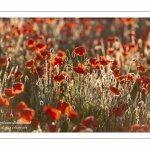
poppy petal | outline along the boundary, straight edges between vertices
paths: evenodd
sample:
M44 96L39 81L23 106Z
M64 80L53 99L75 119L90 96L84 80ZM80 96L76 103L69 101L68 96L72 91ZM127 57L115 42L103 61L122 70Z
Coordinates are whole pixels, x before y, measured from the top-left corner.
M71 105L68 103L64 101L59 101L57 104L57 109L60 110L61 113L64 114L69 114L69 113L71 110Z
M116 87L110 86L109 89L111 93L115 96L119 96L121 94L121 90L117 89Z
M74 53L78 56L82 56L86 54L86 50L85 47L81 46L80 47L76 47L74 50Z
M60 118L60 112L56 109L49 106L45 106L44 109L44 113L50 118L54 120L59 120Z
M24 88L24 84L20 82L17 82L13 84L13 91L16 93L14 94L19 94L23 92Z
M94 116L89 116L87 117L82 120L82 124L88 128L93 128L91 127L97 126L97 121Z
M34 60L29 60L31 61L27 61L25 65L25 68L30 69L34 64Z
M13 89L5 88L4 91L5 96L7 96L9 98L14 98L16 94Z
M4 98L0 98L0 107L5 107L9 106L9 101L8 100Z

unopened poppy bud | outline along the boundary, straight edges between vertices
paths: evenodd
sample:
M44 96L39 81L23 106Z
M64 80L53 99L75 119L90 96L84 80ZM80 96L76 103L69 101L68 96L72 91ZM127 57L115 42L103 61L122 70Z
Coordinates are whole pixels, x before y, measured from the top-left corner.
M8 61L10 62L11 61L11 57L8 57L7 60Z
M53 53L54 51L54 49L52 47L50 50L50 53Z
M41 99L40 104L41 107L42 105L43 107L44 103Z
M138 61L135 59L135 58L131 60L133 61Z

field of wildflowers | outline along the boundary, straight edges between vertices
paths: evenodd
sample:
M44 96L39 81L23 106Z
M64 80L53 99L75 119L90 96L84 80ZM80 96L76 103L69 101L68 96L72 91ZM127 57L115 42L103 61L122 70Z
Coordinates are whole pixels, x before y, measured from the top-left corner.
M0 18L0 132L150 132L150 38L150 18Z

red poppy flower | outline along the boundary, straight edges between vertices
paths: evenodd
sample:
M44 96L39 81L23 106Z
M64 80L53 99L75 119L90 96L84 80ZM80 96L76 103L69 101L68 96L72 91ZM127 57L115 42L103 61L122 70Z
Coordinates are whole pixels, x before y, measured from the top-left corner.
M137 66L137 70L143 73L144 73L149 69L145 67L140 63L140 64L141 65Z
M14 89L5 88L4 91L5 96L9 98L11 98L15 97L16 93L12 90Z
M80 125L77 125L75 131L77 132L81 132L85 130L86 128L87 127L82 124L78 124Z
M59 120L60 118L60 112L56 109L49 106L45 106L44 109L44 113L50 118L54 120Z
M5 107L9 106L9 101L8 100L4 98L0 98L0 107Z
M129 55L129 53L127 52L122 52L122 54L126 59Z
M116 67L113 71L115 79L116 78L118 78L120 73L120 70L117 68Z
M100 56L101 60L99 61L101 65L106 66L111 62L109 60L105 60L107 59L103 56Z
M46 21L48 24L52 24L54 22L55 18L46 18Z
M90 57L89 62L88 62L91 67L94 68L99 67L100 66L100 62L94 58Z
M34 28L33 30L33 25L36 23L32 20L30 20L30 22L29 20L27 24L23 24L22 27L30 32L27 32L31 34L35 33Z
M102 30L102 29L101 25L96 25L96 32L101 32Z
M24 36L28 35L30 33L30 29L31 28L27 27L27 25L23 25L22 28L23 26L22 32ZM26 41L26 45L28 46L28 41ZM32 42L30 43L29 41L29 46L31 44L32 46ZM33 30L33 29L32 28L32 30Z
M19 94L23 92L24 88L24 84L20 82L17 82L13 84L13 91L16 93L14 94Z
M129 47L129 44L122 44L122 48L123 48L125 52L128 51Z
M30 69L34 64L34 60L33 59L28 61L27 61L25 65L25 68Z
M58 132L58 128L56 124L53 122L51 123L53 124L50 124L46 131L47 132Z
M85 66L84 65L80 63L80 65L79 63L77 67L73 67L73 69L76 73L80 74L84 74L85 72Z
M69 114L69 119L72 121L78 116L78 112L74 111L71 111Z
M44 66L42 65L38 66L36 66L36 71L38 75L38 76L42 77L42 76L44 73Z
M39 119L38 121L36 118L33 118L31 121L31 125L36 128L40 125Z
M30 69L30 73L34 75L35 76L39 75L38 74L36 70L36 67L35 66Z
M63 66L63 58L61 57L54 57L52 61L52 64L55 65Z
M135 78L134 77L133 75L129 73L129 74L126 75L126 81L131 81Z
M76 47L74 50L74 53L78 56L82 56L86 54L86 50L85 47L81 46L80 47Z
M91 23L91 19L89 18L85 18L84 21L85 24L88 25Z
M40 63L43 59L43 55L42 57L41 54L37 53L36 56L35 61Z
M128 103L124 103L122 104L118 107L122 108L123 112L124 113L129 107Z
M15 30L12 35L15 37L17 37L22 34L22 32L19 28Z
M107 52L108 55L115 55L116 54L116 50L115 52L114 48L108 48L106 52Z
M42 18L35 18L35 22L39 24L43 24L44 23L44 19Z
M72 22L68 22L68 25L70 29L73 29L75 25L75 23L71 21Z
M19 114L19 119L17 121L22 123L29 124L30 124L33 118L34 118L35 112L33 109L27 108L23 108Z
M134 23L134 19L132 18L122 18L123 22L127 25L130 25Z
M60 83L64 81L65 77L66 74L64 73L60 73L54 76L54 80L56 83Z
M7 63L7 59L5 58L0 58L0 66L5 66Z
M130 131L133 132L148 132L148 124L132 124L130 128Z
M125 83L125 79L123 79L120 81L119 82L121 85Z
M121 126L117 126L116 128L116 132L127 132L127 129L125 127Z
M112 63L112 65L117 66L115 67L119 66L119 61L118 60L114 60Z
M34 39L30 38L32 39L30 39L26 41L26 45L29 49L30 48L34 47L36 43Z
M42 44L44 43L39 43L35 45L36 50L41 51L45 50L47 48L47 44L46 43Z
M150 91L150 83L149 83L147 84L146 85L146 89Z
M70 112L72 108L70 104L64 101L59 101L57 104L57 109L60 110L61 113L64 114L69 114L69 112Z
M121 107L115 107L114 109L113 107L112 114L115 118L120 117L122 116L124 111L123 110Z
M150 83L150 78L145 75L144 75L141 77L144 83L146 84Z
M14 78L17 79L21 79L23 77L23 73L19 70L16 70L18 71L14 74Z
M115 38L114 38L110 36L109 35L108 40L112 45L115 41Z
M64 59L65 59L66 55L66 53L64 51L60 50L58 50L57 53L58 56Z
M50 51L48 50L43 50L45 51L40 51L41 56L44 58L49 58L50 56Z
M111 68L110 66L111 70L112 70L116 69L119 65L119 64L118 60L114 60L112 63Z
M86 117L85 119L83 119L81 123L88 128L91 128L97 126L97 121L94 116L90 116Z
M11 25L10 28L11 30L15 30L19 27L14 26L16 25Z
M109 89L111 93L115 96L119 96L121 92L122 91L116 88L117 87L110 86Z
M23 101L22 101L16 106L16 110L20 115L21 111L25 108L28 108L27 104Z
M94 58L90 57L89 61L88 62L91 67L94 68L97 60Z
M7 111L5 115L7 119L10 119L15 118L16 119L18 117L17 112L13 111L15 110L10 110L8 111Z
M131 45L129 45L130 51L129 49L130 52L134 52L138 50L138 45L129 44Z
M117 79L119 83L123 80L126 81L126 75L122 76L117 77Z

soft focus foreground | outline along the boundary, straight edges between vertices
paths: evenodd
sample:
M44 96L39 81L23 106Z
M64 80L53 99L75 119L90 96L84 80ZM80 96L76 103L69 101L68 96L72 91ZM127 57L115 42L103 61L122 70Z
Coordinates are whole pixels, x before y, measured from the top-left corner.
M149 123L150 119L150 19L138 18L83 18L18 18L2 19L1 17L0 22L0 132L150 132L150 127Z

